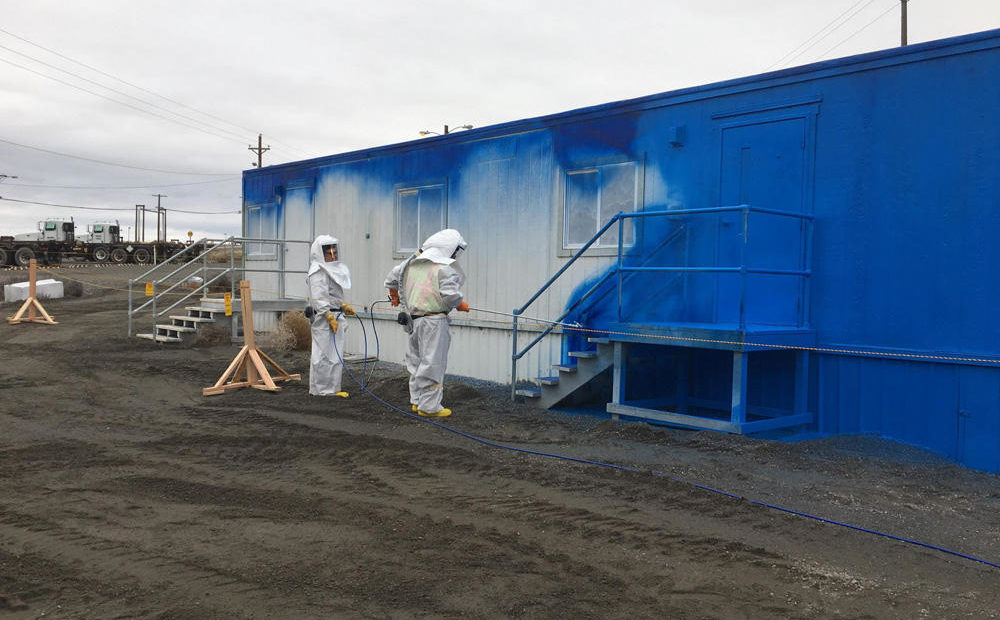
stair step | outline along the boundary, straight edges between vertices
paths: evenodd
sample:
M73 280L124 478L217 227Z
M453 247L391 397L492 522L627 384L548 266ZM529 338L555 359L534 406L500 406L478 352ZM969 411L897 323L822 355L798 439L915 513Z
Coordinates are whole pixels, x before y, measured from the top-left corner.
M213 318L200 317L187 315L172 315L168 318L176 320L180 320L197 323L204 323L215 322L215 319Z
M183 341L181 338L161 335L156 335L154 338L154 335L149 333L137 333L136 336L138 338L150 340L155 340L156 342L171 343L175 343Z
M610 339L606 337L588 337L588 342L596 344L610 344Z
M594 359L598 355L596 351L572 351L567 353L571 357L575 357L581 359Z
M515 395L531 398L539 398L541 395L541 390L538 388L530 387L528 388L520 388L515 391Z
M224 308L217 307L195 306L186 306L184 309L188 311L193 311L217 314L221 314L224 313ZM237 304L234 300L233 307L233 311L234 313L239 310Z
M170 331L181 332L194 332L198 330L193 327L187 327L182 325L170 324L157 324L156 328Z
M561 373L573 373L577 372L577 367L568 365L555 364L550 367L555 370Z
M560 380L559 375L553 375L551 376L546 376L538 377L538 382L543 385L552 386L558 385Z

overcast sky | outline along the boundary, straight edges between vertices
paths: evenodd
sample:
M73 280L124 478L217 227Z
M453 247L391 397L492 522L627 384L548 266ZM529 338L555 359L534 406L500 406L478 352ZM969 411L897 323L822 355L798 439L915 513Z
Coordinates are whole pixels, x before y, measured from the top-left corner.
M263 156L266 165L417 139L419 130L471 124L479 127L896 46L899 42L899 0L626 0L368 1L152 0L0 0L0 174L15 176L0 183L0 235L33 231L39 218L72 216L79 225L116 218L131 228L134 204L156 205L155 193L165 194L171 237L240 234L240 175L253 161L247 147L260 131L272 149ZM1000 0L909 0L909 42L915 43L1000 27ZM12 200L124 210L99 211L42 206ZM179 211L230 212L222 215L187 214Z

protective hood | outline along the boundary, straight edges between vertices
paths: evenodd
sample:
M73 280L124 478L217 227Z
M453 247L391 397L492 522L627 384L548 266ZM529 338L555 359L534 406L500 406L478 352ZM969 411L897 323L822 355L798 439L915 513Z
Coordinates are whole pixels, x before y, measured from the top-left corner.
M339 285L345 290L351 288L350 272L347 266L339 260L327 262L323 254L323 246L336 245L338 252L338 260L340 256L339 240L328 235L320 235L312 242L310 253L310 263L308 271L308 276L321 270L327 274Z
M446 229L433 234L426 239L421 248L422 252L419 256L420 259L426 259L439 264L450 265L456 260L451 258L457 249L466 249L467 244L459 232L454 229Z

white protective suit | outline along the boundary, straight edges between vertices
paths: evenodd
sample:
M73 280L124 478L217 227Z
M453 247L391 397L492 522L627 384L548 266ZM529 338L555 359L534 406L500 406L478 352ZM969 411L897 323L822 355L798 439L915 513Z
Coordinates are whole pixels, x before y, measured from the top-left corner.
M349 268L341 261L326 261L323 254L323 246L337 245L339 258L339 243L336 238L326 235L320 235L312 242L307 280L309 291L309 304L313 311L311 322L312 342L309 393L313 395L333 395L341 391L343 346L347 324L340 309L344 299L344 290L351 287ZM324 315L328 311L333 311L339 324L337 334L333 333L330 324Z
M463 296L460 289L465 280L465 274L452 257L458 249L464 249L467 244L457 230L445 229L430 236L423 244L419 253L395 267L385 279L385 287L399 290L403 309L414 317L405 362L410 375L409 384L410 401L420 413L431 415L442 412L443 386L450 343L450 321L447 313L462 304Z

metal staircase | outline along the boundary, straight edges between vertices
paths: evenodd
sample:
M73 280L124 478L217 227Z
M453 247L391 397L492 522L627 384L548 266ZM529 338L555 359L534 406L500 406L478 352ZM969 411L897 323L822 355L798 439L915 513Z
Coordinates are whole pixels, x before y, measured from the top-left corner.
M225 304L224 299L203 297L197 306L187 306L183 309L188 313L184 315L169 315L170 324L157 324L155 335L151 333L137 333L136 337L163 343L180 343L183 339L183 335L196 332L202 325L218 323L218 317L226 317ZM239 311L239 300L233 300L231 313Z
M181 343L183 334L195 332L199 324L216 322L219 316L225 316L225 303L223 298L207 296L211 286L229 276L229 293L233 309L238 311L239 303L235 296L236 282L243 272L242 260L237 258L237 248L242 249L245 240L233 237L222 239L202 239L157 265L129 282L128 333L133 334L134 319L144 313L149 312L152 331L134 334L139 338L161 343ZM143 290L148 300L136 306L134 301L139 289ZM179 306L183 307L186 314L168 314ZM198 305L181 306L192 299L197 300ZM237 321L232 321L232 334L237 334ZM165 317L170 323L162 322Z
M305 268L291 269L285 264L285 255L290 247L308 247L312 241L231 237L221 239L200 239L129 282L128 315L128 334L159 343L181 343L184 334L195 332L199 326L208 323L223 324L228 322L234 342L241 335L240 318L241 306L236 294L239 281L248 278L249 274L265 274L277 281L276 291L261 291L275 296L254 300L254 310L281 312L301 308L305 298L285 295L286 276L305 277ZM274 246L273 260L259 260L249 267L246 260L248 246L254 248ZM151 331L135 334L134 323L140 316L149 321ZM231 303L231 321L226 313L224 299L219 296L219 288L227 288ZM186 314L169 314L180 306ZM148 298L143 304L136 301L143 294Z
M529 398L538 398L538 405L544 408L550 408L556 406L566 398L590 382L601 373L613 366L613 351L608 338L588 338L588 342L596 346L596 350L570 351L567 355L573 362L566 364L555 364L550 367L556 374L538 377L536 387L521 387L515 394Z
M750 433L806 424L814 419L808 411L808 348L815 344L815 332L808 326L808 310L812 228L812 216L746 205L617 214L520 308L514 310L512 365L512 397L527 397L546 409L557 406L610 368L613 372L610 391L604 395L606 410L616 418L622 416L685 427L736 433ZM556 372L533 379L530 388L517 383L517 363L527 352L554 331L551 325L523 348L518 348L517 318L613 225L618 225L618 260L556 320L579 316L592 306L607 307L610 295L616 297L615 316L587 322L588 334L598 332L581 347L565 348L562 362L551 367ZM785 408L752 404L748 398L750 358L780 350L791 351L781 360L791 367L782 371L793 378ZM712 357L719 373L708 378L699 375L698 381L715 381L714 398L696 397L691 377L692 356ZM636 221L635 246L624 250L622 230L626 219ZM638 391L629 383L642 373L647 385ZM675 223L658 227L644 225L656 217ZM731 355L731 366L717 363L722 355ZM624 298L645 300L625 307ZM573 338L573 332L564 328L559 337ZM751 221L755 228L754 243L750 242Z

